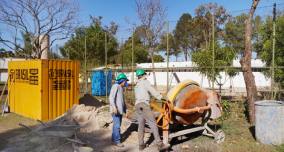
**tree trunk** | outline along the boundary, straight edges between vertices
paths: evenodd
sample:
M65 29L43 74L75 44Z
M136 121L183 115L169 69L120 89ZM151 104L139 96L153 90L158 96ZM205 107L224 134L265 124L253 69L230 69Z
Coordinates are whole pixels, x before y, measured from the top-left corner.
M154 85L155 88L157 88L156 77L155 73L155 69L154 62L155 64L154 59L154 51L151 47L150 49L151 54L152 68L153 72L152 70L153 75Z
M211 82L212 82L208 76L207 75L209 87L210 89L212 85L211 86Z
M257 101L257 90L253 73L252 72L251 66L252 48L251 40L252 34L252 22L253 15L259 2L259 0L253 0L253 2L252 6L250 10L249 16L246 20L245 25L245 50L242 58L240 61L245 82L246 86L247 96L248 107L249 113L249 122L252 124L256 123L255 122L255 108L254 103L256 99Z
M208 41L207 40L205 31L203 29L203 34L205 41L205 49L208 50Z
M184 53L185 61L188 61L188 54L187 49L184 49Z

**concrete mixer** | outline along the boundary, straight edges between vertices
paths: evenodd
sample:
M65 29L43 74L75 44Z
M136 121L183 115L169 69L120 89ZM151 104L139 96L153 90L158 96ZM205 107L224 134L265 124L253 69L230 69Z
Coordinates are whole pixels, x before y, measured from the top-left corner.
M219 130L215 132L211 129L209 127L207 124L210 120L215 119L221 116L222 108L220 104L220 99L219 95L215 92L211 90L207 90L200 87L199 84L191 80L187 80L179 83L168 92L167 97L167 101L163 102L161 107L157 102L153 101L150 104L154 111L156 111L159 115L157 118L157 123L163 131L163 141L166 145L172 138L195 132L203 131L202 134L208 136L213 137L217 143L223 142L225 138L225 135L223 131ZM170 125L178 125L185 126L195 126L190 128L181 130L176 132L171 132ZM198 120L199 124L196 124Z

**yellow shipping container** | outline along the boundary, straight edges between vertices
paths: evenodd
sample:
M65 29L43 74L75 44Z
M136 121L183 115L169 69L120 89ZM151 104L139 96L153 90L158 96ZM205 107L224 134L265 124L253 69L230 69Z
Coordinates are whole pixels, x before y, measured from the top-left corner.
M8 85L10 111L30 118L42 120L44 121L51 120L63 114L64 113L75 104L78 104L79 100L79 61L61 60L28 60L26 61L12 61L8 63L9 80Z

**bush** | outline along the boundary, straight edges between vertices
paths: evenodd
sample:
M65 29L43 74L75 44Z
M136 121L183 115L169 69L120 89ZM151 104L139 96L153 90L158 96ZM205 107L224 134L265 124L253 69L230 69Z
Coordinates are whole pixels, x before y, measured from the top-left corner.
M223 120L225 120L229 118L231 112L231 108L230 101L226 100L222 100L221 103L223 109L223 113L220 119Z

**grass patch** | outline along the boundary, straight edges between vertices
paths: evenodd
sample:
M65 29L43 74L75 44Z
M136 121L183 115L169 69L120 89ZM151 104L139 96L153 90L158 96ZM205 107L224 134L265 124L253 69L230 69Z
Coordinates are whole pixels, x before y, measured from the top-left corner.
M258 151L264 152L268 152L272 151L276 148L274 147L269 145L265 145L260 143L255 140L254 133L254 128L248 123L246 115L246 110L244 102L240 101L236 101L238 102L232 102L228 103L230 108L226 110L229 114L229 116L225 119L220 119L215 122L221 124L221 129L225 132L226 136L225 142L220 145L222 147L222 151L227 152L260 152Z
M284 152L284 144L283 144L279 146L276 146L275 151L276 152Z

